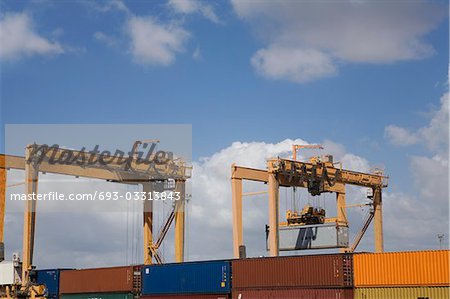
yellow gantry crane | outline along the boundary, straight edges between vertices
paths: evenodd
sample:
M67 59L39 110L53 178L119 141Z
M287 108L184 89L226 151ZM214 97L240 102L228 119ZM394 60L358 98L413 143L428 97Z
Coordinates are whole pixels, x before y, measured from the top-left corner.
M373 216L366 221L365 227L357 237L353 245L343 251L354 251L373 217L374 218L375 252L384 252L383 239L382 204L382 189L387 187L388 178L380 173L369 174L338 168L332 160L332 156L328 155L323 158L313 157L307 163L283 158L269 159L265 170L238 166L233 163L231 169L233 224L233 250L235 258L240 258L240 248L245 245L243 241L242 180L262 182L268 185L269 223L268 245L270 256L278 256L279 252L279 187L297 187L306 188L310 194L314 196L327 192L336 193L337 218L332 219L338 225L348 226L346 211L346 185L353 185L372 189ZM293 147L294 152L299 148Z
M157 263L162 263L158 250L172 222L175 221L175 256L176 262L184 262L185 210L185 181L191 177L191 166L187 166L184 161L172 159L163 164L151 164L139 163L138 157L134 155L129 159L130 163L129 168L124 169L123 157L112 157L108 163L99 163L99 155L95 155L93 160L98 162L88 164L86 160L75 163L50 163L50 158L54 161L63 160L66 156L76 157L83 153L74 150L64 149L55 149L45 152L45 145L30 144L26 148L24 157L8 155L0 155L0 260L4 259L3 249L4 245L4 225L6 194L6 170L11 169L25 170L25 190L27 195L38 193L38 183L39 173L51 173L104 180L112 182L137 185L142 184L145 194L154 191L154 181L175 180L175 192L180 192L180 198L176 203L159 235L156 239L153 233L153 201L148 198L144 200L143 219L144 264L152 264L154 258ZM33 267L33 261L37 200L28 200L25 204L23 242L22 267L22 289L27 288L29 283L29 273ZM133 151L137 151L138 146L143 142L137 141L133 147Z

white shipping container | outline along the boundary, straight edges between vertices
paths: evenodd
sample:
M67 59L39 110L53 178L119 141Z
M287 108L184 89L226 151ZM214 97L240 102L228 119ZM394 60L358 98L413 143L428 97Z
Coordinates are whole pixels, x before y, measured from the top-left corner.
M1 262L0 263L0 285L10 285L14 283L15 279L15 274L14 263L11 261L3 261Z

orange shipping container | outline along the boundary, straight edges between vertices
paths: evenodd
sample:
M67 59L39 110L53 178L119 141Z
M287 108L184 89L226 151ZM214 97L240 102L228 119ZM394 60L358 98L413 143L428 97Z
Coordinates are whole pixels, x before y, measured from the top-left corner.
M434 251L395 252L385 253L363 253L354 255L354 283L355 287L400 286L450 286L449 270L450 272L449 262L450 250L436 250Z

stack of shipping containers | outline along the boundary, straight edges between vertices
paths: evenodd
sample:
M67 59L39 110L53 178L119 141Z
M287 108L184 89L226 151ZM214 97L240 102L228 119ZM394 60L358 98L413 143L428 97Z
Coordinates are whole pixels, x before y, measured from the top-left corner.
M140 270L141 266L127 266L123 267L101 268L92 269L72 270L60 271L60 289L59 291L61 299L86 299L90 298L107 299L132 299L140 294L141 284Z
M146 299L194 298L203 299L259 299L278 298L315 299L330 298L337 299L414 298L445 299L450 298L450 250L444 250L411 252L336 254L251 258L228 261L205 261L144 266L132 266L75 270L39 270L32 273L34 283L47 286L47 299L135 299L139 297Z
M450 250L437 250L435 251L397 252L375 254L373 253L354 254L354 270L355 298L359 299L392 298L420 298L445 299L450 298L449 259Z
M163 299L176 298L225 299L231 297L231 263L228 261L205 261L201 262L193 262L173 264L168 264L144 266L142 269L142 295L144 299L152 299L159 298Z
M336 299L345 298L353 298L352 259L352 254L328 254L326 255L319 255L288 257L254 258L235 260L232 263L232 271L233 275L232 286L232 295L234 299L267 298L297 298L295 299L308 298L332 298Z

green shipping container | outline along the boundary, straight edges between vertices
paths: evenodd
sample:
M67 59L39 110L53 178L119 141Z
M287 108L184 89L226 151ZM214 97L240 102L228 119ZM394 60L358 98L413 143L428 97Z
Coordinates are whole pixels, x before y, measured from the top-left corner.
M84 293L82 294L64 294L60 295L60 299L134 299L133 294L129 293Z
M354 288L354 299L377 299L381 298L386 299L419 299L417 298L426 299L446 299L450 298L450 287L378 287L374 288Z

